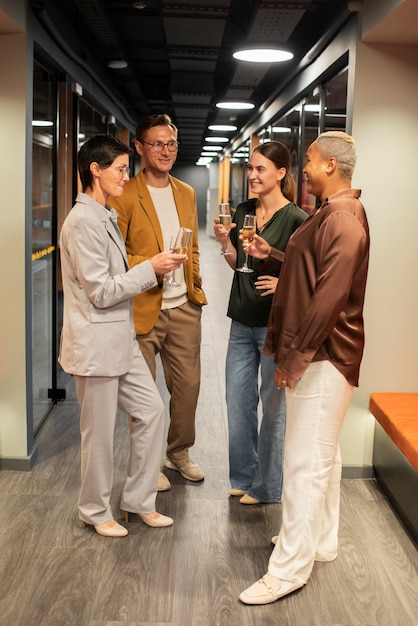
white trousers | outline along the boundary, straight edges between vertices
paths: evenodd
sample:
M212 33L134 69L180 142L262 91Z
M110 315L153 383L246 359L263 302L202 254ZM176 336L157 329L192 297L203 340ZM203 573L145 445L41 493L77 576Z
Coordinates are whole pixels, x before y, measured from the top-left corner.
M114 517L110 505L113 477L113 444L116 416L118 408L127 413L130 432L130 449L125 451L129 457L128 472L124 485L120 505L123 510L139 513L154 512L164 433L164 406L152 376L136 341L133 367L124 375L116 377L88 377L74 376L78 401L81 407L80 423L81 441L81 486L79 498L79 518L89 524L99 525L108 521Z
M327 360L310 364L293 391L286 390L287 416L285 441L282 522L278 540L269 560L268 573L286 581L306 583L311 573L315 560L334 560L338 550L338 536L341 470L342 464L338 441L344 417L349 404L353 389L342 374Z

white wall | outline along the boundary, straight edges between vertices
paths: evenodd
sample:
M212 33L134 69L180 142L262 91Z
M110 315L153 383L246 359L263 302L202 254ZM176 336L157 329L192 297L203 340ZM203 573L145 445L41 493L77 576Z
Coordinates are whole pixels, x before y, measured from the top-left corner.
M0 456L21 458L27 456L26 389L25 318L25 192L26 104L26 34L1 34L0 39L0 118L3 122L0 126L0 180L2 201L1 207L0 250L0 289L2 302L0 309ZM13 63L13 71L9 71Z
M359 157L352 186L363 189L362 197L368 216L371 234L371 255L365 309L366 345L362 366L359 389L355 393L346 420L341 439L344 466L371 465L374 420L367 410L371 392L386 391L418 391L418 368L416 358L418 351L418 244L417 167L418 124L418 47L410 46L358 43L356 55L353 122L352 133L356 140Z

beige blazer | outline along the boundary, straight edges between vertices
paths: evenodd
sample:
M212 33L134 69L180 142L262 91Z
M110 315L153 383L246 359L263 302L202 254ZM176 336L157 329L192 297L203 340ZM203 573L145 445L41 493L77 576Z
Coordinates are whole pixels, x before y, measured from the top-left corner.
M126 373L132 365L134 347L136 343L133 321L132 296L157 286L157 279L150 261L129 269L125 247L110 219L110 212L83 193L79 193L74 206L64 221L60 237L60 247L64 300L63 328L61 336L59 362L66 372L82 376L117 376Z
M109 204L117 210L119 227L125 240L129 266L133 267L147 259L164 250L163 237L158 217L141 171L135 177L125 184L123 195L119 198L109 198ZM198 223L196 203L196 193L191 186L169 175L169 181L173 190L174 199L177 209L180 225L191 229L193 233L191 247L187 261L184 266L185 276L189 299L192 303L201 306L207 303L205 295L202 289L198 243ZM157 286L134 297L134 319L136 333L141 335L150 331L154 326L160 313L162 301L162 275Z

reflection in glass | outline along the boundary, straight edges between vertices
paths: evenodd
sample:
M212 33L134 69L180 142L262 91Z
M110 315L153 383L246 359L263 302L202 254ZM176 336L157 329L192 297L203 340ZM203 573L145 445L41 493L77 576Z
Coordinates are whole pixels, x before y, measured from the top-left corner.
M246 167L249 157L249 139L232 154L230 164L230 197L229 199L231 208L235 209L240 203L247 199L247 182Z
M53 93L54 89L53 76L39 64L34 62L34 121L44 122L43 126L38 123L33 125L32 202L32 372L33 394L33 426L36 431L51 408L52 403L48 392L52 387L52 349L53 317L52 313L53 301L53 267L55 256L53 241L53 135L55 126Z
M115 132L111 132L112 130L116 131L116 126L111 125L107 125L106 119L105 115L97 111L84 100L80 98L79 103L79 130L77 152L85 141L98 134L110 134L115 135Z
M279 118L275 119L264 133L264 137L269 136L273 140L281 141L290 150L292 163L292 171L297 185L299 206L310 215L317 205L317 199L306 192L306 184L302 175L307 149L320 133L329 130L346 130L347 72L346 68L329 81L312 89L312 92L297 105Z

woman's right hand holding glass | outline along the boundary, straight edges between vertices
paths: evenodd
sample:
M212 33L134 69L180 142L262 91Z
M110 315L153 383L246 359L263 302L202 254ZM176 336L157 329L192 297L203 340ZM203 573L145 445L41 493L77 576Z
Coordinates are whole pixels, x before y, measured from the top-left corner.
M167 250L159 253L149 259L157 276L167 274L176 269L177 269L187 260L188 256L187 254L181 254L173 253L172 250Z
M233 223L228 227L222 224L220 218L216 217L214 220L214 235L223 245L227 245L228 237L229 239L229 234L232 229L236 227L236 223Z
M230 245L229 233L234 227L235 229L237 224L233 223L228 227L227 227L221 223L221 219L217 216L214 220L214 233L216 238L221 244L222 249L221 253L224 257L228 264L232 269L235 269L236 259L237 257L236 250L232 244ZM228 253L224 252L228 249Z

